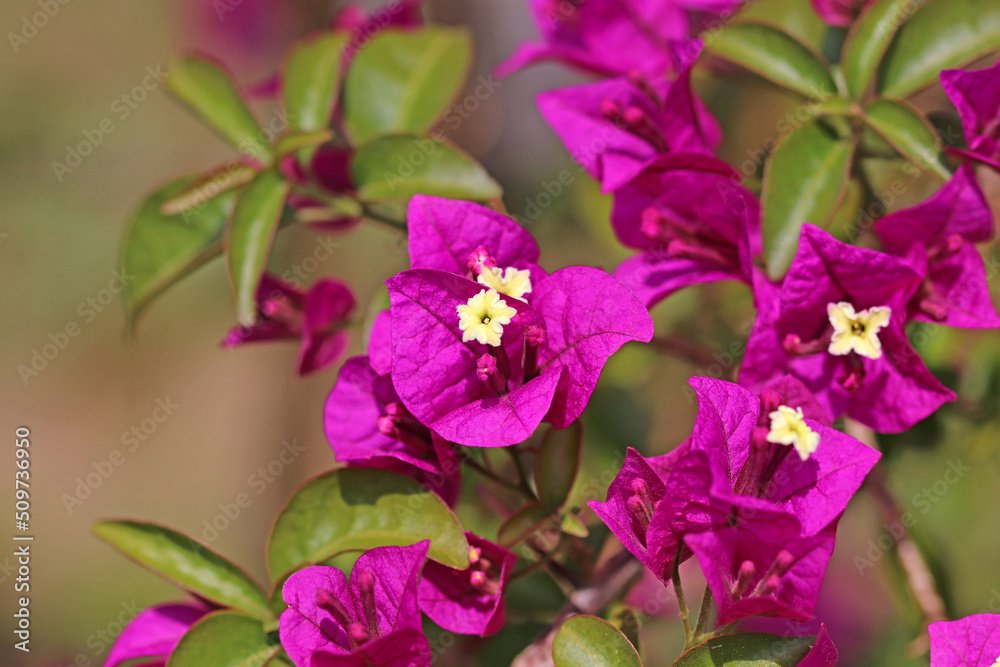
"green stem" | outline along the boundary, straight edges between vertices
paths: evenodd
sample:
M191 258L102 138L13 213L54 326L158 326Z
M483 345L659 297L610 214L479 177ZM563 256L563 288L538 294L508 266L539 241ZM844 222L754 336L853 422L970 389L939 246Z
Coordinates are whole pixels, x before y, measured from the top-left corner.
M696 638L696 643L702 643L711 639L733 633L738 624L738 621L726 625L716 629L714 631L702 634Z
M363 206L363 215L364 217L388 226L396 230L406 233L408 229L406 224L389 218L377 213L367 206Z
M506 488L523 494L524 490L521 486L503 478L480 464L471 458L463 460L465 464L490 480L497 483ZM533 493L531 499L533 499Z
M679 573L680 557L680 551L678 551L672 575L672 581L680 612L681 619L684 627L686 640L685 645L685 651L693 646L693 632L690 621L689 614L689 609L685 597Z
M512 446L505 449L511 457L517 471L519 480L519 487L524 494L532 500L538 500L538 497L530 485L526 469L518 451L517 446Z
M694 630L694 639L696 643L700 643L701 639L705 632L713 604L713 596L710 588L706 585L702 600L698 618Z

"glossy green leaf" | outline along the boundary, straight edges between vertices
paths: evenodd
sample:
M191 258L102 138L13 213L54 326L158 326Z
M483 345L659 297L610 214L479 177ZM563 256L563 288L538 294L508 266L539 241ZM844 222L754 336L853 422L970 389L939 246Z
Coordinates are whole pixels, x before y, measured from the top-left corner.
M207 196L212 193L206 190L201 197L192 197L185 205L188 209L176 215L166 215L162 210L165 204L187 191L200 180L202 176L187 176L167 183L147 197L132 214L124 234L120 254L120 264L124 286L123 298L127 315L127 326L132 331L139 316L154 299L170 286L221 252L222 240L227 220L234 206L235 192L230 190L213 197Z
M837 93L836 85L826 64L807 47L789 35L775 28L762 24L742 23L730 25L720 32L706 45L709 52L743 67L776 84L810 98L822 98Z
M539 503L529 503L516 512L503 523L498 530L497 542L508 548L518 543L539 529L544 525L552 522L552 514Z
M642 662L636 650L622 632L604 620L593 616L579 615L570 618L564 622L554 639L552 652L555 667L642 667Z
M860 111L860 107L846 98L838 96L834 96L810 105L810 109L814 114L824 116L851 116Z
M945 181L952 176L940 161L942 141L933 126L926 117L905 103L892 100L881 99L873 102L865 111L865 122L903 156L924 168L932 171Z
M578 537L585 538L589 536L589 530L585 523L577 516L571 513L566 513L562 518L560 525L560 530L564 533Z
M96 536L134 561L166 579L215 603L242 611L261 619L272 617L266 596L243 570L222 556L188 536L160 525L135 521L105 521L96 524L92 530Z
M252 180L257 173L256 169L251 166L241 162L232 162L213 168L196 178L179 192L162 203L159 211L166 216L175 216L196 208L208 201L226 192L239 188Z
M282 87L286 110L291 127L306 132L313 132L328 128L340 87L342 75L341 66L344 47L349 43L350 35L343 32L324 32L300 42L293 47L285 63Z
M284 208L290 185L276 169L269 169L259 173L241 192L232 217L226 243L227 263L235 300L238 322L245 327L253 324L256 318L256 294Z
M457 518L439 497L413 480L397 473L368 468L346 468L332 471L313 479L295 493L276 520L268 543L268 566L274 580L295 567L318 563L344 551L363 550L385 545L405 546L427 539L431 541L429 557L459 570L468 567L468 544Z
M346 78L344 93L344 121L347 132L355 144L361 144L381 135L405 132L422 133L432 128L461 90L467 76L472 56L471 37L465 29L450 27L429 27L417 31L383 30L360 50L352 63Z
M853 144L849 139L841 137L822 121L814 119L793 130L780 139L766 165L762 198L764 250L769 277L779 279L787 270L795 254L802 225L808 222L822 227L832 218L846 186L850 173Z
M719 637L700 644L685 653L675 662L673 667L793 667L799 664L811 649L815 641L816 636L789 637L759 633L747 633Z
M188 630L171 653L167 667L260 667L272 661L282 649L280 645L269 642L260 621L236 612L221 611L205 616Z
M545 507L555 512L563 506L571 491L579 470L582 444L582 428L579 420L564 429L549 428L541 443L536 461L535 472L535 480L539 498Z
M500 197L502 191L498 183L491 178L482 165L449 142L413 135L390 135L375 140L361 147L354 156L351 169L359 198L366 201L391 200L407 200L415 194L425 194L448 198L484 201Z
M329 130L325 129L311 132L302 132L294 131L286 133L281 136L275 141L274 148L275 154L280 158L304 149L315 148L329 141L334 138L334 133ZM302 163L308 163L304 159Z
M936 0L921 7L899 31L886 54L881 68L878 89L882 95L895 98L906 97L937 81L941 70L962 67L989 53L1000 51L1000 4L995 0Z
M859 99L867 92L871 85L879 65L893 37L912 12L914 0L880 0L874 5L869 7L853 25L843 48L841 66L848 91L853 98Z
M177 61L170 69L167 85L170 91L195 114L232 145L242 154L250 156L262 163L269 162L270 151L263 139L260 128L251 111L242 98L235 84L221 66L206 59L195 56L186 56Z

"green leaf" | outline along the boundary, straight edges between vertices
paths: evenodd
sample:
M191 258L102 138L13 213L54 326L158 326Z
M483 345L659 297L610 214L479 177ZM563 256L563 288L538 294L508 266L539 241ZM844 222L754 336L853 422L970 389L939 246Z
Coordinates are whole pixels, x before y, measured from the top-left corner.
M196 115L204 121L242 154L251 156L263 164L270 160L270 149L263 140L260 129L252 113L242 98L235 84L221 66L206 59L195 56L185 56L170 67L167 85L170 91Z
M552 652L555 667L642 667L642 662L636 650L622 632L604 620L593 616L579 615L570 618L564 622L554 639Z
M353 61L346 78L344 94L344 120L346 129L355 146L382 135L403 132L422 133L434 126L449 104L461 90L469 70L472 52L470 35L464 28L434 27L416 31L384 30L363 47Z
M333 139L335 134L327 129L311 132L305 132L291 131L282 135L275 141L274 150L275 154L280 158L304 149L315 148ZM306 159L301 162L307 163Z
M850 116L854 115L860 111L860 107L846 98L838 96L834 96L810 105L809 109L813 114L823 116Z
M555 512L563 506L571 491L579 470L582 441L582 428L578 420L565 429L550 428L543 438L536 461L535 472L535 480L539 498L545 507Z
M814 119L794 129L780 139L766 165L762 198L764 251L769 277L779 279L787 270L795 254L802 224L807 222L823 227L835 213L849 177L854 144L850 139L841 137L822 121Z
M539 503L529 503L516 512L503 523L498 530L497 542L508 548L518 543L535 532L544 525L553 521L552 514Z
M268 565L273 580L294 568L321 562L345 551L364 550L383 545L407 546L428 538L431 542L429 557L459 570L468 567L468 544L457 518L439 497L410 478L393 472L362 468L346 468L329 472L313 479L295 493L275 522L268 544Z
M162 210L166 203L186 192L203 177L195 175L176 179L159 188L146 198L132 214L123 238L120 254L120 265L125 285L123 295L129 331L133 330L138 317L155 298L170 286L221 252L222 240L226 222L234 206L235 192L228 191L211 198L204 197L190 200L188 210L176 215L166 215Z
M869 7L853 25L844 46L841 62L843 74L849 94L856 99L861 99L868 90L880 63L893 37L912 11L914 0L881 0L876 4Z
M188 536L157 524L134 521L105 521L96 524L92 530L96 536L132 560L170 581L215 603L242 611L261 619L267 619L272 616L266 596L252 579L240 568L222 556Z
M449 198L482 201L498 198L503 191L478 162L447 141L441 141L414 135L390 135L375 140L361 147L354 156L351 167L352 177L356 185L359 198L365 201L394 200L407 200L417 193Z
M315 132L328 127L340 87L342 74L342 54L351 37L343 32L324 32L296 44L291 51L285 63L282 90L290 127L306 132Z
M261 667L277 656L281 649L280 645L270 643L259 620L234 612L222 611L207 615L190 628L170 654L167 667Z
M224 193L238 188L251 181L258 172L254 167L241 162L232 162L211 169L197 177L177 194L164 201L160 208L161 213L166 216L175 216L195 208Z
M718 34L707 46L709 52L743 67L776 84L810 98L822 98L836 93L837 89L828 67L818 55L789 35L775 28L762 24L742 23L728 26Z
M589 536L589 530L584 522L577 516L571 513L566 513L562 518L560 525L560 530L564 533L578 537L585 538Z
M719 637L700 644L685 653L674 663L673 667L793 667L799 664L811 649L815 641L816 636L789 637L759 633L747 633Z
M873 102L866 108L864 117L867 124L903 156L915 163L933 172L942 179L947 180L951 177L951 173L940 161L942 141L933 126L925 116L908 105L894 100L881 99Z
M936 0L925 5L900 29L884 58L877 87L882 95L895 98L906 97L937 81L941 70L962 67L992 52L1000 51L1000 4L994 0Z
M228 268L236 305L237 317L240 324L246 326L253 324L256 318L256 294L284 208L290 185L276 169L269 169L259 173L241 192L232 217L226 244Z

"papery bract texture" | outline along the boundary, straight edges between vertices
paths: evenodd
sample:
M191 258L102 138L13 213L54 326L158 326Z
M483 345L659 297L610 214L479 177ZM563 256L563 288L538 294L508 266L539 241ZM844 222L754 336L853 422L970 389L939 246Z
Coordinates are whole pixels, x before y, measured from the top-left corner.
M153 606L139 613L124 629L115 641L104 663L104 667L114 667L140 659L154 660L152 664L165 664L170 654L182 637L192 625L212 610L203 605L191 603L171 603Z
M694 9L709 13L720 13L736 9L742 2L731 0L587 0L580 2L561 0L529 0L529 6L544 43L526 43L496 69L497 76L505 76L533 63L546 60L557 60L581 69L603 74L626 74L634 69L654 76L676 71L694 58L684 44L692 31L687 9Z
M933 196L919 205L890 214L878 220L873 228L888 252L905 257L925 275L924 280L907 307L912 319L963 328L991 328L1000 326L1000 321L990 297L985 266L974 244L989 240L993 235L993 217L990 207L977 182L971 165L963 165L946 185Z
M991 167L1000 172L1000 87L1000 61L992 67L970 71L960 70L946 70L941 72L940 80L945 92L958 111L961 120L968 149L949 149L965 157Z
M692 90L689 66L674 80L662 79L647 80L638 74L543 93L538 98L539 109L551 128L560 138L573 158L593 177L601 183L604 192L613 192L635 178L649 160L663 153L711 154L721 139L721 131L717 123Z
M517 561L517 557L507 549L467 531L466 536L470 545L470 567L464 570L457 570L431 560L425 567L419 590L419 604L422 611L436 623L446 630L462 634L485 636L495 633L505 624L505 613L503 596L506 583Z
M994 667L1000 660L1000 614L977 614L954 621L941 621L933 623L928 627L931 645L931 667Z
M354 565L349 582L340 569L326 566L312 566L291 574L283 587L283 597L289 608L283 612L279 620L281 643L297 667L332 667L336 665L357 665L367 667L428 667L431 663L430 645L423 634L417 596L420 574L429 546L428 540L408 547L378 547L363 554Z
M305 291L266 273L262 278L257 291L258 322L249 327L233 328L222 342L223 346L230 348L248 343L290 339L301 340L297 364L298 375L307 375L327 367L339 358L347 346L347 335L344 330L356 304L353 294L347 285L331 279L320 279Z
M754 291L758 314L740 372L740 383L757 390L781 375L790 374L801 380L813 393L831 419L846 414L880 432L897 432L905 430L956 396L931 374L908 342L905 331L907 306L923 279L906 261L891 255L842 243L813 225L804 225L798 252L781 286L769 285L762 279L755 280ZM832 336L836 336L831 320L833 313L872 317L870 309L888 317L874 335L859 318L854 324L855 331L844 336L867 336L868 345L875 336L880 347L863 356L855 351L833 353Z
M704 155L678 153L658 157L648 163L636 178L615 193L612 215L612 225L619 240L626 246L642 250L641 254L626 261L616 269L615 276L631 288L648 308L682 288L693 284L723 280L751 282L750 260L761 253L759 205L755 197L738 183L735 170L726 163Z

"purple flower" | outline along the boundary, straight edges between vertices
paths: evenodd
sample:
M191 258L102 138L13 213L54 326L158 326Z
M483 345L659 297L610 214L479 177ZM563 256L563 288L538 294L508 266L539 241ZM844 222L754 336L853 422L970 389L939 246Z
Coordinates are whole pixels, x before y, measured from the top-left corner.
M964 328L991 328L1000 326L1000 320L990 298L983 261L973 243L989 240L993 234L992 212L975 179L970 165L963 165L948 183L931 198L917 206L887 215L876 222L873 228L887 251L894 255L906 257L925 274L925 279L907 306L910 317L917 320Z
M399 28L409 28L418 27L423 24L422 12L423 0L396 0L370 12L366 11L363 6L353 3L348 4L341 9L334 18L331 26L332 30L349 30L354 32L353 46L357 49L386 27Z
M470 532L465 532L469 542L470 567L464 570L457 570L430 560L425 566L419 590L419 604L422 611L436 623L446 630L458 633L485 636L495 633L505 624L503 589L517 561L517 556L506 549Z
M931 667L995 667L1000 661L1000 614L976 614L954 621L941 621L930 624L928 628L931 642Z
M430 646L423 633L417 599L420 574L430 543L426 540L408 547L378 547L363 554L354 565L349 582L338 568L323 566L312 566L292 574L283 586L283 597L289 607L279 618L280 642L297 667L428 667L431 662Z
M473 204L415 196L409 210L411 269L387 281L391 305L393 383L403 405L418 421L448 440L462 445L496 447L523 442L544 419L561 429L576 419L585 408L607 358L629 340L649 341L654 329L647 311L626 287L602 271L589 267L568 267L548 276L536 266L537 248L530 236L510 219Z
M649 79L636 71L628 76L546 92L539 96L537 102L543 116L577 162L601 183L604 192L613 192L635 178L648 160L660 154L676 152L712 154L721 139L721 129L692 89L690 79L691 67L687 66L673 82L665 78Z
M221 344L225 347L231 348L248 343L293 339L302 341L298 356L297 371L301 376L313 373L333 363L344 351L348 339L344 329L356 304L353 294L345 284L329 279L320 279L307 291L286 283L266 273L262 278L257 291L258 321L250 327L238 327L231 330Z
M952 152L1000 171L1000 61L991 67L972 71L956 70L945 70L940 73L941 84L949 98L958 111L961 120L968 149L948 149Z
M764 612L790 618L809 618L832 545L836 522L880 454L830 427L827 416L802 383L788 376L772 383L758 396L735 384L707 378L692 378L690 383L699 399L699 412L691 437L666 456L645 459L630 449L622 470L610 486L606 503L590 502L590 506L627 548L666 583L678 557L686 558L682 543L697 556L728 618ZM784 567L771 568L779 554Z
M147 660L149 667L156 665L165 665L169 656L187 630L211 610L203 605L191 603L169 603L148 608L137 615L125 628L118 637L111 649L104 663L104 667L113 667L139 659Z
M656 77L674 71L679 56L694 60L680 42L687 39L693 31L689 9L711 15L734 11L742 2L738 0L529 0L529 8L545 43L522 44L510 58L497 68L497 75L505 76L536 62L555 59L585 70L602 74L626 74L634 69Z
M766 616L803 621L811 619L826 568L834 548L835 528L833 523L816 535L803 536L797 518L790 513L749 506L745 500L740 504L733 504L729 524L713 530L685 535L684 541L697 558L719 610L717 625L723 625L748 616Z
M891 255L842 243L813 225L804 225L798 252L781 286L774 285L758 277L753 288L758 314L740 372L740 384L759 389L778 376L790 374L802 380L832 419L845 413L881 432L901 432L932 413L943 403L956 397L927 370L905 336L906 308L924 279L905 261Z
M351 465L394 470L415 479L453 505L460 491L460 465L452 445L415 419L402 404L392 384L390 351L389 312L384 310L375 319L369 341L368 356L352 357L343 364L325 406L324 423L326 434L337 460Z
M642 250L640 254L621 263L614 276L633 289L647 307L651 307L677 290L689 285L720 280L735 280L751 283L749 259L761 253L759 205L755 197L738 183L738 173L727 164L709 156L689 154L670 154L652 160L637 177L615 193L612 224L618 239L626 246Z
M813 8L822 20L829 25L843 27L849 26L865 8L873 4L877 0L812 0Z

